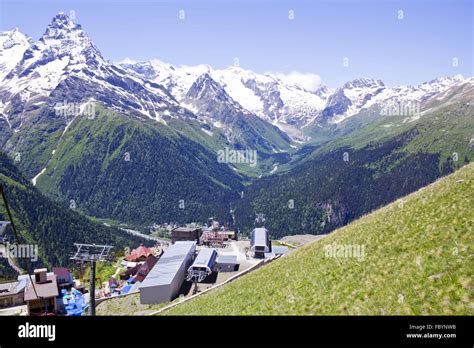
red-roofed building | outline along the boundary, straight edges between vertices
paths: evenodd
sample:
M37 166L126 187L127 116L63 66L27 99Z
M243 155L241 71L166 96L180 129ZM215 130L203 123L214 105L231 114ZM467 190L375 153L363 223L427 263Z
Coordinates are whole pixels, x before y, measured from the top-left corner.
M155 265L161 256L157 257L150 255L146 260L139 268L136 275L135 281L139 281L142 282L148 274L149 272Z
M53 272L56 276L57 282L59 289L70 289L74 284L74 282L72 274L67 268L63 267L53 267L52 270Z
M143 281L151 269L152 269L163 253L163 251L160 255L154 256L153 254L149 255L144 263L137 264L135 267L128 269L120 274L120 280L128 280L131 276L136 278L134 281Z
M127 261L136 262L145 261L149 255L153 255L151 249L146 247L142 244L140 244L140 246L132 251L130 255L129 255L125 258Z

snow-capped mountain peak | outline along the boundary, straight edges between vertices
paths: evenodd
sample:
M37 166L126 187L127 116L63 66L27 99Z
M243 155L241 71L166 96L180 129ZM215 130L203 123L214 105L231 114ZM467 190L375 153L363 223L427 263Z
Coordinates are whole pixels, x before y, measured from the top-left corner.
M371 89L373 88L377 88L384 87L384 83L380 80L376 80L371 78L359 78L352 80L345 83L342 88L344 89L367 88Z
M24 107L30 103L44 103L47 97L68 97L79 101L93 99L120 110L130 110L163 122L170 117L196 117L211 122L213 118L226 122L245 115L257 116L278 127L295 140L303 141L307 138L302 131L314 123L337 123L359 113L364 109L382 105L390 100L423 102L446 91L454 85L465 81L461 75L438 78L417 86L386 87L381 80L363 77L346 82L342 87L332 90L322 84L318 75L295 72L287 73L257 73L235 65L222 69L213 69L210 65L178 66L155 59L144 62L136 62L129 59L114 64L104 59L99 50L91 41L81 26L73 21L65 13L59 13L52 20L39 40L34 42L17 29L0 33L0 114L12 107Z
M348 117L357 114L368 102L379 94L384 91L385 87L384 83L380 80L376 80L371 78L359 78L346 82L343 86L339 88L330 96L326 105L321 114L321 121L326 122L340 122Z
M449 77L441 77L421 84L417 86L410 86L388 87L384 85L382 81L378 80L363 78L347 82L330 97L326 106L322 113L322 117L317 118L324 122L338 123L358 113L363 109L367 109L377 105L382 109L388 103L398 102L409 103L421 103L442 94L457 84L461 84L466 82L462 75L457 75Z
M208 73L204 73L198 77L196 81L195 81L186 95L186 97L197 98L201 98L204 93L214 96L222 90L222 87L217 84L211 77Z
M152 60L147 62L138 63L124 62L119 64L126 70L143 78L147 78L166 87L178 101L186 100L186 107L192 107L189 98L185 97L193 84L206 73L223 88L232 101L236 103L247 112L258 116L282 129L293 137L302 140L300 127L305 125L316 117L324 107L327 99L332 91L323 85L313 93L293 81L284 81L280 76L271 73L261 74L234 65L223 69L214 69L207 65L189 66L174 66L158 60Z
M195 117L192 113L181 107L168 91L161 86L128 73L120 67L114 65L103 58L99 50L91 41L80 25L73 22L67 15L60 13L53 18L42 37L28 48L14 69L9 72L0 86L0 99L3 111L9 112L10 107L16 108L20 106L24 109L28 104L43 103L46 99L49 103L66 101L62 100L67 96L69 102L81 102L93 99L121 111L128 110L165 123L168 117ZM21 127L22 121L17 120L17 124L13 123L13 127ZM16 102L20 97L23 102Z
M97 66L105 62L98 48L93 44L80 24L74 23L65 13L60 13L54 17L43 35L36 44L31 47L31 52L26 52L32 56L40 56L34 50L40 51L42 58L50 59L55 57L60 59L65 56L68 56L71 64L79 65L80 64L91 63L91 60L95 60ZM76 71L84 66L75 66Z
M24 52L21 59L5 78L5 84L12 94L22 91L30 97L46 96L66 78L69 72L78 71L91 66L99 67L106 64L99 51L90 40L80 25L74 23L67 15L60 13L54 17L41 38L29 46Z
M80 25L73 22L69 17L69 16L63 13L59 13L54 17L51 22L47 27L45 34L44 33L43 38L48 38L46 37L58 39L64 38L66 33L72 33L78 31L82 32L83 36L85 34L82 30Z
M30 43L30 38L25 35L17 28L14 29L10 31L8 31L0 32L0 44L2 48L2 50L10 49L15 46L23 45L24 46L28 46Z
M18 30L20 29L16 28L10 31L0 32L0 81L2 81L8 74L18 63L22 58L24 53L28 48L31 44L31 39Z
M229 95L221 85L211 77L210 73L206 72L199 76L189 89L185 97L182 101L185 104L191 106L194 111L199 115L206 114L210 115L217 110L219 114L228 114L234 112L239 112L244 114L249 112L233 99ZM228 111L232 108L232 112Z

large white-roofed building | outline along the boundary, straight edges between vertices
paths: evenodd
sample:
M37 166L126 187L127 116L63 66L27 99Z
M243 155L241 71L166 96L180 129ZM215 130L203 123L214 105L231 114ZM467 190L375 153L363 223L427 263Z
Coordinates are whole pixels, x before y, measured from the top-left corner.
M179 291L185 279L186 271L192 263L196 248L196 242L192 241L178 241L169 247L150 271L139 287L140 293L140 300L141 304L156 304L171 301L179 295Z

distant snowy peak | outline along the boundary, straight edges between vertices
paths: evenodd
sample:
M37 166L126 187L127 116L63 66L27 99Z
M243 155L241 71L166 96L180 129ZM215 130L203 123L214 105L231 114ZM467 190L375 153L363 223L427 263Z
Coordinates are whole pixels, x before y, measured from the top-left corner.
M21 46L27 48L31 43L31 39L22 33L20 32L18 28L13 29L15 30L0 32L0 45L3 51L4 50L8 50L16 46Z
M164 123L168 118L189 117L196 117L191 112L181 107L169 92L160 85L143 79L128 73L120 67L114 65L103 58L99 50L91 41L80 25L73 22L67 15L60 13L53 18L42 37L27 48L15 68L11 70L0 85L0 99L2 107L1 111L16 113L14 109L20 107L25 108L29 104L47 101L48 103L63 102L66 95L69 102L82 102L91 98L117 110L148 117ZM14 102L21 99L22 103Z
M383 91L385 87L382 81L368 78L359 78L345 83L342 87L339 88L329 97L326 105L322 111L320 121L325 122L339 122L346 118L356 114L372 99Z
M441 77L414 87L409 86L408 88L402 86L397 89L401 95L403 93L408 97L415 100L422 101L430 98L449 89L455 85L467 81L459 74L454 76L448 77Z
M136 63L131 61L120 62L119 65L136 75L153 81L162 85L169 90L174 97L179 101L186 99L186 103L189 103L189 96L185 97L192 85L201 77L206 74L221 86L229 97L247 111L277 125L285 124L296 126L302 126L315 118L324 107L327 99L332 92L327 87L323 86L313 92L304 89L297 83L284 81L279 76L272 74L259 74L236 66L232 66L224 69L212 69L209 65L187 66L177 67L158 60L152 60L147 62Z
M389 88L385 88L377 97L367 103L365 107L370 107L377 104L386 103L389 101L402 102L416 102L423 103L442 94L454 87L467 82L469 80L460 75L456 75L449 77L441 77L428 82L425 82L417 86L401 86Z
M371 107L381 107L388 101L417 101L421 103L441 95L457 84L465 83L465 79L459 75L435 79L417 86L386 87L382 81L365 77L352 80L335 90L323 86L318 75L293 72L287 74L277 73L258 73L235 66L222 69L214 69L208 65L186 66L176 66L156 59L145 62L136 62L129 59L114 64L104 59L99 50L92 42L80 25L75 23L63 12L54 17L39 40L34 43L17 29L0 33L0 114L9 115L13 127L21 126L20 120L15 124L15 118L29 106L55 102L66 95L73 102L93 99L118 110L155 119L164 123L170 118L198 118L210 121L227 122L250 115L254 121L256 116L278 127L294 140L305 141L304 129L314 124L329 123L338 123Z
M51 39L63 39L80 36L81 38L86 36L82 29L81 25L74 23L69 17L69 16L63 13L60 13L53 17L51 23L47 27L42 39L43 40L50 38Z
M183 66L178 68L170 64L157 59L144 62L135 62L128 60L116 63L120 66L137 77L144 78L164 86L178 101L183 100L194 82L203 74L211 72L211 68L207 65L189 66Z
M153 80L157 78L158 72L153 65L149 62L143 62L139 63L128 59L124 59L126 60L117 63L117 65L133 73L133 74L149 80Z
M198 77L189 89L185 96L181 101L182 105L189 109L197 115L206 123L214 123L225 124L235 122L236 118L240 116L248 115L249 111L245 109L233 99L229 95L221 85L211 77L210 73L204 73Z
M0 32L0 81L2 81L8 74L21 60L25 52L31 44L31 39L22 33L17 28L11 31Z
M324 106L329 95L329 88L322 86L313 92L302 87L299 83L282 79L280 74L259 74L237 67L230 67L226 69L213 71L219 82L223 85L231 96L243 106L250 111L275 124L290 124L296 126L302 126L309 120L317 116Z
M207 100L211 101L211 99L231 104L235 104L236 106L240 107L225 91L223 87L212 78L209 73L204 73L197 78L188 91L185 97L190 99Z
M425 83L422 84L418 87L422 88L425 86L430 86L433 88L440 88L449 87L454 83L465 82L465 78L460 74L456 74L458 75L444 77L440 77Z
M464 81L463 77L459 75L451 77L440 78L415 86L387 87L381 80L363 77L346 82L343 86L334 90L322 85L317 90L309 90L302 87L299 83L283 78L281 74L259 74L234 65L224 69L213 69L207 65L177 67L159 60L153 60L148 62L139 63L131 62L119 64L124 68L140 77L149 79L164 86L179 101L186 99L186 103L190 102L190 97L186 95L194 83L206 73L211 78L223 88L228 96L246 110L274 124L289 134L302 129L314 123L338 123L356 114L365 109L389 100L398 100L425 101Z
M382 87L384 87L384 83L380 80L376 80L371 78L359 78L351 81L346 82L342 87L342 89L346 90L357 89L374 89Z
M443 77L415 86L386 87L382 81L378 80L363 78L350 81L346 83L335 91L330 97L318 120L320 122L338 123L360 112L361 110L376 106L382 109L387 102L417 102L422 103L443 93L455 86L467 82L461 75L456 75L451 77Z

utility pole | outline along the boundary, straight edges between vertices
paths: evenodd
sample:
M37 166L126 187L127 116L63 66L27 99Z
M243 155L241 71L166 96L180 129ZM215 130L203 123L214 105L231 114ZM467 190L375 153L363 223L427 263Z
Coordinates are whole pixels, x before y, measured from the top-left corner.
M70 259L77 260L83 262L90 262L90 287L89 316L95 316L95 284L96 262L110 261L111 258L110 251L114 246L102 245L89 244L77 243L73 243L77 248L76 253Z
M91 316L95 316L96 312L95 311L95 279L96 261L92 260L91 262L90 271L90 296L89 315Z

